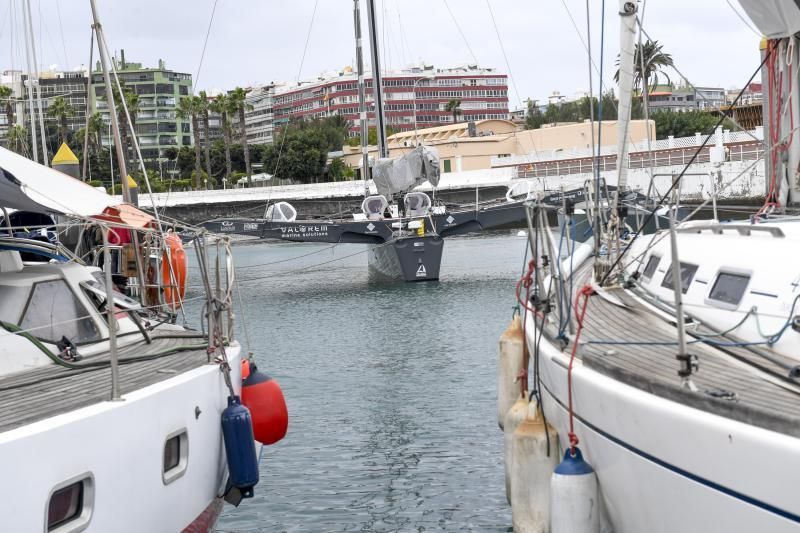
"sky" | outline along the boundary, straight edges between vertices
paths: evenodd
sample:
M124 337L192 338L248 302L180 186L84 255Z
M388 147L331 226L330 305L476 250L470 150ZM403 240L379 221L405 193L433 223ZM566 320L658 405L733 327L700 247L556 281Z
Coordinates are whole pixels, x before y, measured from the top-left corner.
M352 0L218 0L202 66L200 60L215 0L96 0L110 50L125 50L126 59L154 66L162 58L170 69L193 74L196 89L222 90L234 87L310 78L354 63L355 51L352 21ZM419 62L445 67L477 62L512 75L509 90L510 107L515 108L527 98L542 100L556 90L567 96L589 88L588 54L582 42L587 42L586 0L375 0L384 69L397 69ZM643 29L672 55L677 68L694 84L727 88L742 87L759 65L759 36L733 10L743 13L735 0L646 0ZM89 0L30 0L37 51L44 70L54 65L61 69L89 63L91 13ZM596 66L600 66L603 19L603 86L612 85L618 45L618 1L608 0L602 17L602 0L589 0L592 56ZM0 0L0 70L24 67L20 0ZM596 71L592 75L593 90L597 92L600 81ZM362 17L366 19L366 2L362 0ZM669 72L671 80L678 81L678 74Z

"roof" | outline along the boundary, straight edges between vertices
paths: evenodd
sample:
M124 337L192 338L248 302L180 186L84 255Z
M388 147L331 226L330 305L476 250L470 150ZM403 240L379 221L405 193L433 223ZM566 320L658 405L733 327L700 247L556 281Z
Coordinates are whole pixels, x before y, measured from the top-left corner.
M461 122L459 123L414 130L410 130L396 133L387 138L389 143L400 143L405 140L418 139L429 142L454 137L469 137L469 122ZM486 119L484 120L475 121L475 125L478 136L484 136L488 134L509 134L515 132L517 128L512 121L500 119Z
M79 160L78 159L66 143L62 143L62 144L53 158L51 162L52 165L79 164Z

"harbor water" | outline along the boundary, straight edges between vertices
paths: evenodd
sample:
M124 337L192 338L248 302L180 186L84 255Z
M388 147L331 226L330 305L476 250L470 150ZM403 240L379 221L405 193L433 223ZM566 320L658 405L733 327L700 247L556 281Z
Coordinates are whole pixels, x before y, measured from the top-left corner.
M523 262L525 240L514 231L446 240L440 282L414 284L370 282L364 245L261 243L234 247L243 306L237 312L240 325L247 319L250 347L261 370L277 378L285 392L290 412L289 432L283 441L263 450L256 496L236 509L227 506L217 525L218 532L305 531L509 531L512 517L504 492L502 434L497 428L495 378L497 339L511 318L514 286ZM247 345L245 332L239 326L239 341Z

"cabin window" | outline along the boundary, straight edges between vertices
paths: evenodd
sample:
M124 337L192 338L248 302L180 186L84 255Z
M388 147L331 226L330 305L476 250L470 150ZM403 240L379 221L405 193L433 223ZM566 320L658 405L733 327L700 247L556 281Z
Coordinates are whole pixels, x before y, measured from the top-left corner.
M9 324L18 324L20 319L21 311L24 307L30 292L30 287L8 286L0 286L0 321Z
M75 344L100 340L100 333L88 311L71 290L64 280L59 279L49 281L39 282L33 285L33 289L19 326L34 336L45 341L54 343L59 342L64 336Z
M52 492L48 501L47 510L47 532L64 533L80 531L86 528L91 518L94 494L92 476L85 475L79 479L66 482L55 488Z
M186 429L182 429L169 435L166 440L164 445L162 478L165 485L169 484L180 477L185 473L188 462L188 437Z
M660 261L660 256L655 255L651 255L649 259L643 272L643 279L646 281L650 281L655 273L658 265Z
M698 268L698 266L696 265L680 262L680 273L681 277L682 293L686 293L691 283ZM673 286L672 269L671 265L664 277L661 286L667 288L672 289Z
M750 275L725 272L720 272L709 294L709 299L731 305L738 306L742 298L749 283Z

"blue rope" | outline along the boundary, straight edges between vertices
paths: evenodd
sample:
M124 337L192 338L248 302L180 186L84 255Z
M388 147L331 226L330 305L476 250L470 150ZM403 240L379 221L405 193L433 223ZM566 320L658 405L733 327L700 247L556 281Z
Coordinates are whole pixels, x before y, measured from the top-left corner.
M611 340L593 340L587 342L587 344L608 345L624 345L647 346L678 346L678 341L633 341ZM728 347L743 347L755 345L768 345L769 341L741 342L721 342L708 339L695 339L686 344L706 343L713 346Z

